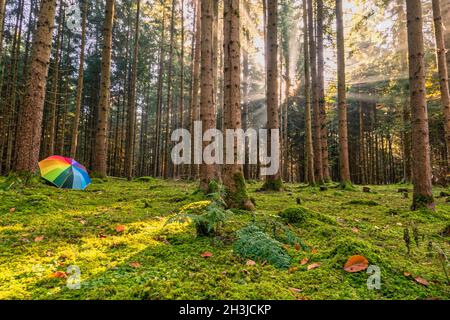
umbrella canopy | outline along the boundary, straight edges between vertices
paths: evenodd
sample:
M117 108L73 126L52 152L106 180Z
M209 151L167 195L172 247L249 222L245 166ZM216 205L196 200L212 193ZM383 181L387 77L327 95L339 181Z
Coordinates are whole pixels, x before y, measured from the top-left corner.
M60 188L83 190L91 183L90 178L85 167L73 159L60 156L51 156L39 162L40 171L43 178L56 186Z

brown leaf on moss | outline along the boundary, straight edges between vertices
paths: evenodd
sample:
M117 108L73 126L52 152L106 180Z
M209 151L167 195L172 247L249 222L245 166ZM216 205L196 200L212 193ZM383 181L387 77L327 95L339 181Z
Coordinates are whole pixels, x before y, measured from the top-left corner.
M115 227L115 231L119 233L124 232L125 230L125 226L123 225L118 225Z
M427 286L429 285L429 282L425 279L419 276L415 277L414 280L418 283L422 285Z
M307 258L305 258L301 260L300 263L302 265L304 265L308 263L309 261L309 259Z
M256 262L253 260L248 260L246 263L247 266L252 266L256 265Z
M52 275L51 273L51 277L56 278L67 278L67 274L65 272L61 271L58 271L54 272Z
M131 262L129 265L134 268L140 268L141 266L142 265L138 262Z
M201 255L201 257L206 258L212 257L213 255L211 252L207 251L205 253L204 251Z
M367 259L364 257L360 255L355 255L350 257L344 266L344 270L347 272L358 272L367 269L369 264Z
M40 236L35 237L34 241L36 242L40 242L44 240L44 236L42 235Z
M321 266L321 263L313 263L309 265L308 265L307 269L308 271L319 267Z

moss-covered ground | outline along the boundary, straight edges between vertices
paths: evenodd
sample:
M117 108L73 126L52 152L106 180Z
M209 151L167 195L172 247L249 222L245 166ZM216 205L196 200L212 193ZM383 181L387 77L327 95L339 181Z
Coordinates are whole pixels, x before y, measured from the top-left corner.
M341 190L330 185L326 191L297 184L287 184L283 192L260 192L261 183L248 183L249 195L256 204L256 212L235 211L229 214L219 236L212 238L196 236L194 227L188 223L165 223L182 206L205 198L196 191L197 183L166 181L150 179L130 182L118 179L105 181L97 180L85 191L60 190L44 184L0 192L0 299L403 299L450 298L450 290L444 270L448 265L438 253L440 248L449 257L450 236L441 233L450 223L450 205L440 194L444 189L435 188L436 212L408 211L412 200L397 192L397 188L413 188L405 185L371 186L371 193L363 193L360 185L353 190ZM311 249L285 245L292 259L290 268L278 268L260 261L253 265L233 252L236 231L255 221L259 223L284 222L278 216L279 212L289 207L297 207L299 202L310 214L295 225L285 225ZM369 290L366 283L369 276L366 272L348 273L342 269L349 256L360 253L381 270L381 288ZM66 272L69 266L77 266L81 274L81 289L67 289L65 278L54 276ZM404 228L409 228L411 241L409 256L404 239ZM429 285L417 283L416 276L425 279ZM319 263L320 267L308 270L308 264ZM418 244L414 241L413 223L416 227ZM201 257L205 251L212 252L212 257ZM308 257L308 263L299 262Z

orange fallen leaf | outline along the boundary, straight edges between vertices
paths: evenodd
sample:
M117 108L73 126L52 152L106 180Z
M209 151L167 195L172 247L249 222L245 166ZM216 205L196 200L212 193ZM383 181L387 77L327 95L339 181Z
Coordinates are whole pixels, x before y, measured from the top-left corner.
M116 231L116 232L120 233L124 231L125 231L125 226L123 225L118 225L118 227L117 225L115 229Z
M67 278L67 274L65 272L61 271L58 271L54 272L51 276L51 277L56 278Z
M315 254L319 251L315 248L313 248L311 251L312 254Z
M416 282L425 286L428 286L429 284L429 282L425 279L419 276L414 279Z
M300 263L302 265L304 265L308 263L309 261L309 259L307 258L305 258L301 260Z
M10 208L9 212L12 213L14 213L16 209L17 208Z
M290 248L290 245L288 244L283 244L283 247L287 250L291 249Z
M352 230L353 233L359 233L359 229L355 227L353 227Z
M344 266L344 270L348 272L358 272L364 270L368 268L368 260L364 257L360 255L355 255L350 257Z
M309 265L308 264L307 270L311 270L317 268L321 266L321 263L314 263Z
M211 252L207 251L203 253L200 255L204 258L208 258L213 256L213 254Z
M405 272L403 273L405 277L407 277L411 276L411 273L409 272Z
M37 242L43 241L44 237L43 235L41 236L39 236L35 237L34 241Z
M99 234L99 238L106 238L107 236L103 234Z
M134 268L140 268L141 266L142 265L138 262L131 262L129 265Z
M288 271L290 272L288 273L292 273L298 270L298 267L290 267Z
M256 265L256 262L252 260L248 260L246 263L247 266L252 266Z
M294 245L296 251L298 251L302 248L301 247L298 243L295 243L295 247Z

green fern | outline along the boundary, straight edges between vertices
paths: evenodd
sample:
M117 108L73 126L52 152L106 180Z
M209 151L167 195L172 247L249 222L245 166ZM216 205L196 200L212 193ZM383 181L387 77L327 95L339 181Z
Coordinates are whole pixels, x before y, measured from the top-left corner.
M251 259L259 261L266 261L280 268L288 268L291 262L291 258L283 247L280 242L272 238L255 225L252 224L238 231L237 232L238 239L235 243L234 250L236 254L245 259Z

